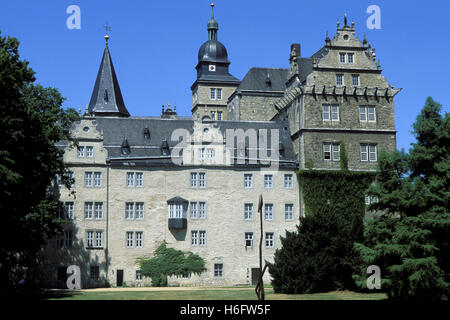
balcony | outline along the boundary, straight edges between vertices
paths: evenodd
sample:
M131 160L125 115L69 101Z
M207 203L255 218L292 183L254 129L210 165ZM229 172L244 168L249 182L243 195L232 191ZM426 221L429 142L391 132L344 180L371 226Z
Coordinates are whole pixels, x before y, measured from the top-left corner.
M168 200L167 201L169 209L168 224L168 228L176 230L182 230L187 228L187 221L186 214L188 207L189 201L180 197L175 197Z
M168 221L168 225L169 229L186 229L187 227L187 219L185 218L169 218Z

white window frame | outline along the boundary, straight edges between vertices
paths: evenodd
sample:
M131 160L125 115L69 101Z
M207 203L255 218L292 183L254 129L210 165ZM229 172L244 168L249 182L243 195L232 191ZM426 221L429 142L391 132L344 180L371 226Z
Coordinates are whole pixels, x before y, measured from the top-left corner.
M336 74L336 86L340 87L344 86L345 82L344 81L344 74Z
M206 203L207 202L201 201L199 202L198 203L198 218L201 219L206 219Z
M264 188L267 189L273 189L274 185L273 180L273 175L271 174L267 174L265 175L264 176Z
M86 146L86 158L93 158L94 154L93 153L93 146Z
M201 188L206 188L206 172L199 172L198 175L198 187Z
M95 202L94 205L94 217L92 217L96 220L102 220L103 218L103 202Z
M253 248L254 240L254 233L252 232L245 232L244 235L244 247L247 248Z
M135 234L135 247L138 248L143 248L144 240L144 238L143 231L136 231Z
M253 174L251 173L244 173L244 187L245 189L249 189L253 188Z
M126 242L126 248L134 248L134 232L132 231L127 231L126 234L126 238L125 236Z
M198 245L201 246L206 246L207 240L207 235L205 230L199 230L198 237Z
M77 157L80 158L84 158L85 156L85 147L83 146L78 146L77 151Z
M84 186L87 187L93 187L93 172L85 172L84 182Z
M360 75L358 74L352 74L352 86L360 86Z
M222 120L222 111L218 111L217 114L217 120L220 121Z
M323 145L323 160L326 161L339 161L340 159L340 147L339 143L331 142L324 142ZM327 154L329 154L329 158L327 160Z
M142 172L135 172L135 186L138 187L143 187L144 185L144 173Z
M169 206L169 218L174 219L184 219L186 218L186 214L184 211L183 204L181 203L170 203Z
M198 237L199 231L197 230L191 230L191 246L198 246Z
M215 88L210 88L210 100L216 100Z
M360 158L361 162L377 162L377 144L363 143L361 144L360 145Z
M274 232L265 232L265 248L274 248Z
M216 88L216 100L222 100L222 88Z
M254 211L254 207L253 203L245 203L244 206L244 220L253 220Z
M333 104L335 105L325 104L324 103L322 110L322 120L325 121L329 121L338 122L340 121L339 110L339 105Z
M198 186L198 173L196 172L191 172L190 175L190 187L193 188L197 188Z
M128 220L134 220L135 208L135 203L133 202L125 202L125 219Z
M347 63L350 64L354 64L354 59L355 61L354 57L355 57L354 53L347 53Z
M137 220L143 220L145 217L145 203L143 202L135 202L134 205L135 210L134 213L134 218Z
M293 221L294 219L294 204L290 203L286 203L288 204L285 204L285 221Z
M190 218L193 219L198 219L198 202L190 202Z
M272 203L265 203L264 206L264 220L267 221L272 221L274 218L274 204Z
M74 202L64 202L63 205L64 218L69 220L73 220L74 218Z
M367 122L376 122L376 113L375 106L367 106ZM370 117L372 113L373 114L373 118L371 121ZM373 113L369 112L372 110L373 110Z
M94 215L94 202L90 201L86 201L88 202L84 202L84 219L91 220L93 219Z
M94 172L93 175L93 187L97 188L102 187L102 172Z
M284 174L284 188L288 189L292 189L293 187L293 174Z
M339 55L339 60L340 64L346 64L346 53L340 52Z

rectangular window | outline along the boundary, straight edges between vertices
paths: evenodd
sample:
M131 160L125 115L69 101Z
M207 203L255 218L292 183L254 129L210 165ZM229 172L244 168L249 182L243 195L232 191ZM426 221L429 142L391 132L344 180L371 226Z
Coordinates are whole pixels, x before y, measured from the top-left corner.
M126 232L126 247L129 248L133 248L134 242L134 232Z
M291 174L285 174L284 177L284 188L289 188L287 189L293 188L293 175Z
M141 220L144 219L144 203L142 202L138 202L136 203L135 204L135 219Z
M253 232L246 232L245 235L245 247L248 248L252 248L253 246Z
M93 173L91 172L85 172L85 187L92 187L92 181Z
M84 146L79 146L77 150L77 154L78 158L84 158L85 154L84 152L85 148Z
M360 121L361 122L365 122L367 121L366 108L367 107L359 107Z
M251 203L248 203L244 204L244 219L247 220L252 220L253 218L253 204Z
M285 219L286 221L290 221L294 220L294 205L292 204L285 204Z
M84 218L87 219L92 219L93 217L93 202L85 202L84 205Z
M143 187L144 181L143 182L144 176L142 172L137 172L135 173L136 179L136 187Z
M344 84L343 74L336 74L336 85L339 86L343 86Z
M264 188L269 189L269 188L273 188L273 175L264 175Z
M191 188L197 188L197 173L191 173L191 178L190 182Z
M205 188L206 186L206 173L201 173L197 174L199 175L199 188Z
M135 247L140 248L144 247L143 246L143 232L136 232L135 235Z
M217 100L222 100L222 90L221 88L217 88L216 91L217 96ZM220 120L219 118L218 120Z
M264 219L267 220L273 220L273 204L266 203L264 207Z
M103 247L103 231L96 231L95 234L95 247L99 248Z
M93 156L93 147L91 146L87 146L86 149L86 157L88 158L92 158Z
M253 174L244 174L244 188L253 188Z
M376 162L377 160L377 156L376 145L371 144L370 146L369 144L369 161L372 162Z
M198 245L198 232L197 230L193 230L192 232L191 230L191 245L194 246Z
M218 111L217 114L217 120L221 121L222 119L222 111Z
M101 187L102 185L102 173L100 172L94 172L94 187Z
M199 218L201 219L205 219L206 217L206 203L204 202L199 202Z
M199 245L201 246L205 246L206 244L206 231L199 231Z
M375 114L375 107L373 106L368 106L367 109L367 118L369 122L374 122L376 121Z
M132 202L127 202L125 205L125 219L129 220L134 219L134 203Z
M339 161L340 159L340 145L336 143L333 143L332 146L332 160L335 161Z
M217 112L213 111L211 113L211 120L215 120L216 118L216 113Z
M141 280L143 279L142 272L141 270L136 270L135 279L136 280Z
M376 144L361 144L360 147L360 155L361 161L377 162L377 149Z
M134 185L134 172L127 172L126 175L126 186L129 187L133 187Z
M346 62L346 53L339 53L340 59L340 63L345 64Z
M197 202L191 202L190 205L190 215L191 219L197 219L198 217L198 209Z
M72 202L65 202L63 206L64 206L64 218L66 219L73 220L74 218L74 203Z
M274 246L274 233L272 232L266 232L265 235L265 247L268 248L273 248Z
M215 88L210 88L210 98L211 100L215 100Z
M95 202L94 207L94 218L97 219L103 219L103 203L101 202Z
M214 277L218 278L222 278L224 273L223 272L223 264L219 263L215 263L214 266Z
M215 149L213 148L208 148L207 151L207 158L209 159L213 159L215 156Z
M88 231L86 232L87 238L87 247L92 248L102 248L103 246L103 231L98 230L96 231Z
M347 63L349 64L353 64L354 62L354 54L352 53L348 53L347 56L347 61L348 59Z
M331 143L323 143L323 159L326 160L331 160Z
M99 266L91 266L90 269L90 278L93 280L99 280Z
M64 231L62 235L58 236L57 241L57 246L59 247L63 247L67 248L72 246L72 235L73 235L72 231Z
M183 206L184 205L180 204L171 203L169 206L169 218L177 218L175 219L182 218L186 218L185 214L183 210Z
M199 151L198 156L199 160L201 160L205 159L205 148L200 148Z
M339 121L339 106L337 105L323 105L322 113L322 117L323 121Z
M359 75L355 74L352 74L352 85L355 86L359 86L360 82L359 79Z
M322 117L324 121L330 120L331 119L330 116L330 106L328 105L323 105Z

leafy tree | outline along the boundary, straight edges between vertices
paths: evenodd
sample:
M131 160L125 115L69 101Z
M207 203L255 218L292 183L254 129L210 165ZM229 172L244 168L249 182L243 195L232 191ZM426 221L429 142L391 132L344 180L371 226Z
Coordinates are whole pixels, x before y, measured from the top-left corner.
M59 232L60 223L56 214L59 204L50 191L50 187L56 176L60 176L62 183L69 187L71 183L70 172L62 160L63 151L55 146L56 142L63 140L72 141L69 131L72 122L78 119L78 114L73 110L64 111L61 107L63 99L56 89L43 87L34 83L34 71L28 67L28 62L20 60L18 49L19 45L18 39L2 37L0 32L0 194L0 211L2 220L0 234L0 289L11 290L24 275L24 272L30 277L36 264L36 254L48 238Z
M364 262L361 268L361 274L355 274L354 278L362 288L366 285L364 272L368 265L377 265L381 268L382 278L381 285L391 299L405 299L412 298L435 299L448 298L450 291L450 249L449 245L450 219L449 207L450 149L450 114L441 115L441 105L429 97L425 105L413 126L413 132L418 142L413 143L408 155L402 151L396 151L392 153L380 153L376 183L368 189L368 194L379 197L379 202L371 205L370 209L385 212L368 223L364 232L364 241L355 245Z
M152 278L152 286L167 286L167 276L187 276L193 274L199 274L206 271L204 260L199 256L190 252L186 253L182 251L167 247L167 243L164 241L155 251L152 259L140 258L137 260L143 275Z

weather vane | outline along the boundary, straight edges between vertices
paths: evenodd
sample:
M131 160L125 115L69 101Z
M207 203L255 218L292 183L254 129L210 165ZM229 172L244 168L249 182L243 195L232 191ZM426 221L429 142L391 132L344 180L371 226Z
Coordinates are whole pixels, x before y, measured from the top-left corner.
M106 33L107 36L109 34L107 33L113 29L108 25L108 22L106 22L106 24L104 26Z

